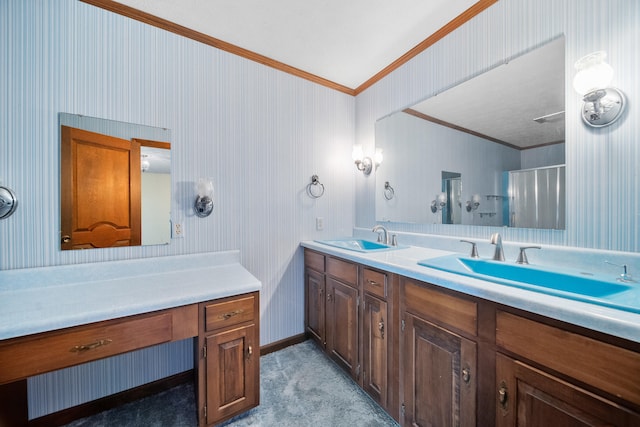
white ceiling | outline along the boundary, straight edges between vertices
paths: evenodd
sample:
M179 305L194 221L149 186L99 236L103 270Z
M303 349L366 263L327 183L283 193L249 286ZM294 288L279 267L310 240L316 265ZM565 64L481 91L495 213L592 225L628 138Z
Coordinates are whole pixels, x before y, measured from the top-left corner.
M355 89L473 5L478 0L306 0L118 0L117 2L172 22L350 88Z

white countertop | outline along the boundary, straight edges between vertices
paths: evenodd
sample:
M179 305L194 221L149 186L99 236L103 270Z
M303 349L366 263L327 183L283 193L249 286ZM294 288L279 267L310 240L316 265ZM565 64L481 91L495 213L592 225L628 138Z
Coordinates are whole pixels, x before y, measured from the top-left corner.
M412 246L407 248L381 252L363 253L333 247L313 241L305 241L300 244L307 248L353 261L358 263L429 283L491 301L563 321L640 343L640 314L554 296L477 279L434 269L419 265L417 261L451 254L455 252Z
M0 271L0 339L5 339L170 308L260 290L262 284L240 264L238 251L173 256L25 269Z

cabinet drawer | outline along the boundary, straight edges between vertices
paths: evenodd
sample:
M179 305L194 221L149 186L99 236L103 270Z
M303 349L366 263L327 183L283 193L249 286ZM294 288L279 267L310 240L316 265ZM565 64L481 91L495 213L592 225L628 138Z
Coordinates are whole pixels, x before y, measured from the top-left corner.
M336 278L341 280L346 283L351 285L356 286L357 282L357 265L352 263L340 260L335 258L327 257L326 262L326 273Z
M325 266L325 256L319 253L308 250L304 250L304 262L306 267L313 269L319 272L324 272Z
M640 370L640 354L632 351L567 331L499 310L496 316L496 344L500 347L609 393L636 404L640 404L640 385L637 374Z
M364 291L383 298L387 298L387 274L367 268L363 268L363 283Z
M206 304L205 309L205 330L208 332L214 330L236 325L245 322L254 320L254 315L255 299L253 295L246 296L225 301Z
M408 311L430 320L439 325L445 326L448 328L452 327L472 335L477 335L477 303L456 297L418 284L409 280L404 280L403 293L403 298L405 306Z
M119 321L110 321L88 326L84 326L62 331L36 335L26 338L20 338L0 346L0 384L42 373L95 360L172 340L172 313L156 315Z

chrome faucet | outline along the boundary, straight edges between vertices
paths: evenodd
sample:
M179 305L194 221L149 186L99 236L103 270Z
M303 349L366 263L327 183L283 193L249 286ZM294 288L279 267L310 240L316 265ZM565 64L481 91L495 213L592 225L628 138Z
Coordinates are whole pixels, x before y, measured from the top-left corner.
M499 233L495 233L491 235L491 244L492 244L496 245L495 254L494 252L493 260L500 261L505 261L502 243L502 238L500 234Z
M516 264L529 264L527 256L525 251L528 249L541 249L541 247L539 246L527 246L523 247L520 247L520 252L516 261Z
M390 244L388 231L384 226L380 225L377 225L373 227L372 231L378 233L378 237L377 241L388 245ZM382 237L382 233L384 233L384 240Z

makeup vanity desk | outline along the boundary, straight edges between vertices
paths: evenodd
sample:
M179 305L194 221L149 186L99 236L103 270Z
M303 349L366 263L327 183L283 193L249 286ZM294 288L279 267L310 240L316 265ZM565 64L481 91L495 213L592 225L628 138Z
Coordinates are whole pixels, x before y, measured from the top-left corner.
M197 398L199 426L212 425L259 405L259 291L262 284L240 264L238 251L223 252L0 271L0 398L0 426L28 425L26 402L26 378L39 374L159 344L193 337L197 376ZM224 381L221 372L233 370L237 381Z

